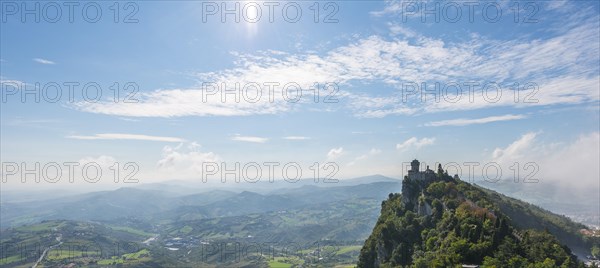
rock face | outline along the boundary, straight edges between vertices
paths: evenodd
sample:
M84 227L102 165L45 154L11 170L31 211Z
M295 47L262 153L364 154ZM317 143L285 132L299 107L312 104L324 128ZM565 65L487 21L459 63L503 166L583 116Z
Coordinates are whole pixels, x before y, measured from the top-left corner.
M412 187L406 184L407 179L406 178L403 182L403 184L401 194L402 203L406 205L410 205L415 204L415 203L417 199L415 193L414 195L414 190L411 190Z
M419 216L431 216L432 214L432 209L430 205L423 199L420 199L419 202L418 206L417 213Z

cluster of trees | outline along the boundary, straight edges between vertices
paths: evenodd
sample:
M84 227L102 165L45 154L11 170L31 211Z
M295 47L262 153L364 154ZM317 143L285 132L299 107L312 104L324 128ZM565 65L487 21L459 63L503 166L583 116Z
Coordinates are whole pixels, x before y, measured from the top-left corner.
M564 246L548 231L538 231L531 229L520 231L512 225L509 217L502 213L491 199L489 194L474 186L452 178L442 172L438 172L438 180L428 182L405 179L402 187L407 187L410 198L403 197L399 194L390 194L389 199L382 203L381 215L371 235L364 244L359 257L358 267L459 267L463 264L478 264L487 267L584 267L583 263L577 261L568 248ZM430 206L429 213L423 213L418 207Z
M521 241L516 241L512 239L505 239L495 252L493 257L485 256L483 264L486 267L529 267L533 268L558 267L584 267L583 263L578 262L572 257L568 248L561 246L559 242L554 236L547 232L542 232L531 230L526 230L523 235Z
M598 245L593 245L591 249L591 253L594 258L600 258L600 247L596 246Z

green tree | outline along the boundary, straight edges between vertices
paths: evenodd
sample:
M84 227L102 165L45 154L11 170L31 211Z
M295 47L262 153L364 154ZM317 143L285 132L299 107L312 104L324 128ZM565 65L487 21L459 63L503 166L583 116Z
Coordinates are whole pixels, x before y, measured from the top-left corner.
M596 258L600 257L600 247L599 247L596 245L595 245L591 248L591 252L592 256L596 257Z

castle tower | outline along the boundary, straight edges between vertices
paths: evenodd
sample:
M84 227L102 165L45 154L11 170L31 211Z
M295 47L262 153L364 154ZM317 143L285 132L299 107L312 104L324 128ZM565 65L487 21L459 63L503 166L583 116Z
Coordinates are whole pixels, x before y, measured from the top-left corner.
M415 172L419 172L419 168L420 164L418 160L416 159L414 159L411 163L411 170L409 171Z

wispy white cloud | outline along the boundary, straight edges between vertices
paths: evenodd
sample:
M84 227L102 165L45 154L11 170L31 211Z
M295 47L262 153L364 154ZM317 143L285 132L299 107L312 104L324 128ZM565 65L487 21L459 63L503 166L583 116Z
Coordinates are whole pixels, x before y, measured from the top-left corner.
M231 139L235 141L239 141L255 143L266 143L268 140L268 138L251 136L241 136L237 135L231 138Z
M311 139L310 137L300 136L286 136L288 137L283 137L283 139L288 140L307 140Z
M388 14L397 14L402 12L405 7L406 3L412 2L415 3L413 1L401 0L384 0L385 6L383 10L374 11L370 12L371 15L377 17L382 16ZM429 1L423 1L416 4L422 3L426 3Z
M88 136L78 135L73 135L67 136L67 138L85 140L131 140L150 141L173 142L184 142L185 140L180 138L172 137L153 136L145 135L134 134L114 133L101 133L103 134L86 135Z
M13 87L17 89L19 89L26 84L25 82L18 80L11 79L7 79L3 77L0 77L0 86L5 87Z
M412 137L402 143L396 145L396 149L402 151L406 150L413 147L417 149L419 149L424 146L431 145L435 143L435 138L423 138L419 139L415 137Z
M352 161L347 164L347 166L352 166L373 156L380 154L382 151L378 149L374 148L373 147L370 151L364 154L357 157Z
M123 117L119 117L120 120L131 122L139 122L140 120L132 118Z
M37 63L49 65L53 65L56 63L54 62L46 59L40 58L34 58L33 61L37 62Z
M569 1L567 0L555 0L553 1L548 1L546 4L546 8L550 10L555 10L568 9L566 8L568 5Z
M89 163L93 163L97 164L104 169L108 170L108 168L112 166L116 163L117 163L114 157L105 155L101 155L97 157L88 156L78 160L78 163L82 166Z
M493 156L492 154L494 160L500 162L511 161L522 158L522 154L529 148L530 148L537 135L538 134L534 132L530 132L523 135L517 140L512 143L505 148L496 148L493 152Z
M494 122L503 121L516 120L526 118L526 116L522 115L517 115L507 114L509 115L493 116L481 118L471 119L464 118L447 120L437 121L426 123L425 126L463 126L475 124L482 124Z
M340 148L334 148L330 150L327 154L327 160L332 161L337 159L345 153L343 147L338 147Z
M273 114L285 112L290 109L282 99L275 102L270 102L268 96L261 97L259 101L255 103L244 101L235 101L234 96L229 95L224 103L219 93L212 95L206 94L207 90L200 88L159 90L146 93L139 93L138 102L132 103L98 102L94 103L86 102L78 102L73 104L73 108L84 111L94 113L131 117L170 117L193 116L242 116L264 114Z
M366 134L372 134L372 132L370 131L352 131L351 134L363 135Z
M419 36L416 32L410 29L399 24L394 24L390 23L389 26L391 34L396 35L401 35L411 38Z
M598 31L598 14L579 19L579 23L547 37L533 39L529 35L509 41L492 39L474 34L469 39L461 42L448 42L441 39L422 36L409 28L390 25L390 36L373 35L330 50L322 55L312 54L285 54L266 51L253 54L233 53L237 59L233 68L196 74L199 80L223 84L228 89L233 89L236 83L243 85L254 83L261 85L271 82L283 85L293 82L304 88L312 88L315 82L320 83L336 82L341 88L337 96L345 101L335 108L348 109L357 117L378 117L459 110L472 110L493 107L526 107L546 105L592 103L600 98L600 94L597 89L600 85L597 62L600 57L600 53L596 46L600 39ZM230 101L224 103L220 94L205 97L207 90L200 85L192 88L158 90L139 94L139 103L116 103L109 101L93 103L85 102L73 104L76 109L88 112L121 116L139 117L218 116L230 116L286 113L301 107L285 100L283 86L275 87L273 99L266 96L266 89L258 102ZM419 93L405 100L397 91L407 82L448 83L480 82L473 95L464 87L459 101L421 102ZM377 96L370 92L359 93L351 90L354 83L382 83L391 93ZM487 101L482 86L489 82L500 83L503 94L499 101ZM537 93L531 88L519 90L522 97L515 102L514 91L508 86L515 82L535 82L539 87ZM531 96L536 101L524 103L524 96Z
M174 147L172 146L164 146L162 153L162 158L157 163L159 171L164 171L168 172L177 171L179 177L197 177L203 173L203 164L208 163L218 163L222 161L220 156L212 152L200 152L201 147L197 142L193 142L184 147L182 143Z

